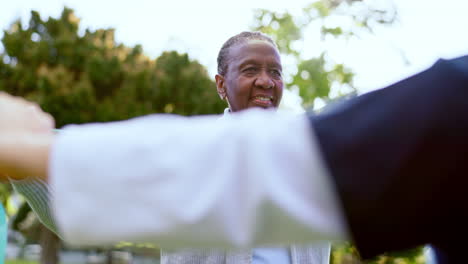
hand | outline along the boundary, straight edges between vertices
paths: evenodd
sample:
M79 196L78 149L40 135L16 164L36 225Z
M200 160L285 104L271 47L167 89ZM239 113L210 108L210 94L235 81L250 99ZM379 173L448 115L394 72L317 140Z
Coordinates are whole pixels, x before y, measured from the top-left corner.
M53 137L54 119L48 114L42 111L36 103L29 102L22 98L12 96L0 91L0 178L4 179L7 174L10 178L21 179L29 176L44 177L46 172L48 157L48 153Z
M39 106L35 103L30 102L20 97L15 97L0 91L0 134L9 133L50 133L54 127L54 119L48 114L42 111Z

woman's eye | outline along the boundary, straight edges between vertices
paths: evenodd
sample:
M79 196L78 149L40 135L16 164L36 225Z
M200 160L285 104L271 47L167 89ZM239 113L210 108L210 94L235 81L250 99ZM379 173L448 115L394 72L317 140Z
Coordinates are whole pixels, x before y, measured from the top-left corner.
M272 70L270 71L273 76L277 77L281 77L282 75L280 71L278 70Z
M243 72L248 73L252 73L257 71L257 68L253 67L251 67L244 69Z

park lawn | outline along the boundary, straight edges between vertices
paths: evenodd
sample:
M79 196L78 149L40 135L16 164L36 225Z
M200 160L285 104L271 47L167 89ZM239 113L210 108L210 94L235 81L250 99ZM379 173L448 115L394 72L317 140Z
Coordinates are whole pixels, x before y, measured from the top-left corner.
M36 261L22 260L6 260L5 264L38 264L40 263Z

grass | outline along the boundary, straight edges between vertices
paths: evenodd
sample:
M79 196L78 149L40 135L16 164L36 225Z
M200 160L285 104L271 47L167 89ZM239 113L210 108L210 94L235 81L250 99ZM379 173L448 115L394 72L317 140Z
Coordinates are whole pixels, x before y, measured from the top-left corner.
M40 263L35 261L21 260L6 260L5 264L37 264Z

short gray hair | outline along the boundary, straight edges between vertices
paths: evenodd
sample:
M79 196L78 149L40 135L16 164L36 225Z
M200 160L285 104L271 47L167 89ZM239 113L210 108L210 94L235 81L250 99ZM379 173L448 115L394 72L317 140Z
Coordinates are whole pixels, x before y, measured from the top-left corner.
M277 46L271 37L263 33L257 31L253 32L248 31L244 31L228 39L223 45L219 52L217 59L218 66L217 67L218 74L223 75L227 72L228 63L228 59L229 49L234 46L238 44L246 42L250 40L259 40L266 41L272 44L276 49Z

